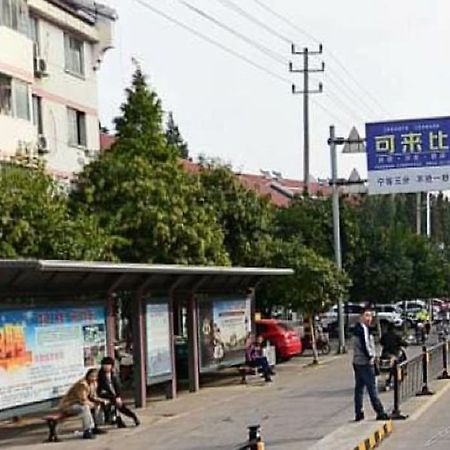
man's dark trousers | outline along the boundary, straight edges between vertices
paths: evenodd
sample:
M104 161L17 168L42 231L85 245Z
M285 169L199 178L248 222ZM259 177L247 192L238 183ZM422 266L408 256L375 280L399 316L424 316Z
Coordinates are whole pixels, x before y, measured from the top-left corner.
M355 391L354 395L355 407L355 416L359 416L363 411L363 403L364 389L366 386L372 406L376 413L380 415L384 413L384 409L378 395L378 391L376 385L376 379L374 365L359 365L353 364L355 379Z

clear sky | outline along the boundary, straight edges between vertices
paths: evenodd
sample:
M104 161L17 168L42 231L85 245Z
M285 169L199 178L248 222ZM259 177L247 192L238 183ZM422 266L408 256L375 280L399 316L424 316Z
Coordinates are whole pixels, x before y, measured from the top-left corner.
M302 87L302 74L289 74L287 63L291 59L298 68L302 62L301 56L291 57L289 39L301 47L317 48L317 41L323 42L325 52L322 56L311 58L311 66L319 67L322 60L327 64L325 74L312 74L311 88L316 88L318 80L324 83L324 93L312 97L310 118L311 124L311 174L317 177L329 177L329 151L326 143L330 124L336 124L338 135L346 136L354 124L363 136L365 122L394 119L450 115L450 29L449 25L450 7L448 0L316 0L312 2L292 0L183 0L266 49L262 52L195 13L178 0L140 0L213 39L277 75L280 79L252 66L159 16L135 0L102 0L117 10L119 17L116 27L115 49L107 53L99 75L100 115L103 124L108 126L117 112L133 69L131 58L137 58L162 100L164 111L172 111L193 156L204 154L232 163L235 169L255 173L261 169L279 171L286 177L302 178L302 98L291 94L290 80ZM339 157L340 176L348 176L353 166L365 176L365 155L343 155ZM308 37L260 6L266 6L308 33ZM232 9L233 3L272 31L263 28Z

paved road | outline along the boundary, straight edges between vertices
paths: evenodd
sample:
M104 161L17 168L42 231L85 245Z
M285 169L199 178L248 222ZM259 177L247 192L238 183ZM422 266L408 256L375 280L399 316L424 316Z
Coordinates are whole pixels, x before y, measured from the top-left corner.
M353 415L352 408L353 382L349 355L333 359L316 368L301 368L306 363L302 357L282 365L273 385L266 385L258 381L247 386L237 384L235 379L232 386L208 388L196 395L185 395L172 402L154 403L143 413L143 427L124 430L114 430L92 443L88 443L82 447L100 450L146 450L150 448L154 450L231 450L243 444L247 436L246 425L261 423L267 448L274 450L307 449L325 435L352 419ZM79 450L80 440L72 438L64 442L64 450ZM42 439L42 435L34 438L32 450L48 450L48 446L37 444ZM16 449L12 442L0 440L0 448ZM31 441L27 441L27 446L22 448L30 448Z
M427 410L415 420L409 419L404 422L395 422L393 435L386 440L381 446L381 450L419 450L423 449L434 450L448 450L450 447L450 410L449 406L450 398L450 392L448 389L436 402L428 406Z

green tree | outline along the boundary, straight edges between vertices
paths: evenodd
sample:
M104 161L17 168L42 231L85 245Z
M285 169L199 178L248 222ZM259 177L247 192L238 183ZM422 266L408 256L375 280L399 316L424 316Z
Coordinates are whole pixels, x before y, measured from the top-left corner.
M76 210L84 210L98 218L100 224L123 240L117 253L122 261L192 264L229 264L229 259L223 245L223 235L212 208L203 201L203 191L198 178L186 174L180 166L176 151L166 143L161 121L161 104L155 93L149 88L141 71L138 67L128 90L126 101L121 107L122 115L115 120L117 135L117 140L110 150L86 167L79 177L77 191L71 196Z
M351 284L350 279L345 272L339 270L332 261L319 255L313 250L300 245L294 241L279 241L274 243L273 260L273 265L279 267L289 267L294 269L294 275L278 280L270 280L265 288L271 297L275 298L277 303L301 311L312 319L311 323L313 343L314 361L317 362L317 350L315 344L314 316L323 312L346 295Z
M62 259L95 260L114 260L114 238L100 228L94 218L82 215L74 218L69 213L66 196L58 185L41 169L37 170L20 167L11 166L0 168L0 209L2 213L0 221L0 257L5 258L39 258Z
M175 149L180 158L185 159L189 158L189 153L188 144L184 140L181 135L179 128L176 124L173 117L173 113L171 111L168 116L166 127L165 136L166 134L167 143Z
M200 181L202 185L205 205L214 210L224 234L224 244L233 264L239 266L263 266L268 264L270 259L270 244L272 240L273 222L273 208L268 199L259 197L254 191L243 186L236 175L226 166L213 161L202 159L201 164Z

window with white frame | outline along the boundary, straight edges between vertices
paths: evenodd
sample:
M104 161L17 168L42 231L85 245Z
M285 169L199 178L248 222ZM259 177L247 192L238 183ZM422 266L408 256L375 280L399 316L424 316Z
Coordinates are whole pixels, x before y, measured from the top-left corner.
M3 25L25 34L29 34L29 16L27 2L24 0L0 0L0 25Z
M85 113L69 107L67 108L68 120L68 139L69 145L75 146L86 147L87 145L86 121L86 117Z
M30 103L29 84L0 73L0 115L7 115L26 120L30 120Z
M69 72L76 75L80 76L84 76L84 45L83 41L69 34L65 34L64 38L65 44L65 69Z

